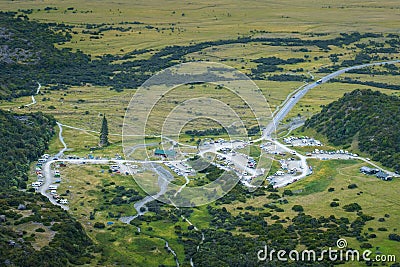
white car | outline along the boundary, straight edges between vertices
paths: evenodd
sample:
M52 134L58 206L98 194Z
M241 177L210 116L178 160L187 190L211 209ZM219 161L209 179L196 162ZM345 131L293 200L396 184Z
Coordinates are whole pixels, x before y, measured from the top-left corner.
M68 204L68 200L66 199L62 199L58 202L61 204Z

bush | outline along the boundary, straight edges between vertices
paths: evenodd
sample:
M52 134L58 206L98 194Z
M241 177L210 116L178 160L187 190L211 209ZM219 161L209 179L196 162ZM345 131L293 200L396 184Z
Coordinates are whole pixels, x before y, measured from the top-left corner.
M45 229L41 228L38 228L34 231L37 232L41 232L41 233L45 232Z
M363 243L359 246L363 249L368 249L374 247L369 243Z
M299 212L303 212L304 210L304 208L300 205L294 205L292 208L293 211Z
M354 189L358 187L356 184L350 184L349 186L348 184L348 189Z
M291 190L287 189L285 189L283 193L284 196L293 196L293 192Z
M392 233L393 234L389 234L389 240L397 241L400 242L400 235Z
M330 207L338 207L340 204L337 202L331 202L330 205Z
M362 209L360 205L357 203L353 203L343 206L343 208L346 212L350 212L359 211Z
M102 229L106 228L105 227L104 223L98 222L97 221L94 225L94 228Z
M279 199L280 197L280 195L275 193L272 193L266 198L271 199Z

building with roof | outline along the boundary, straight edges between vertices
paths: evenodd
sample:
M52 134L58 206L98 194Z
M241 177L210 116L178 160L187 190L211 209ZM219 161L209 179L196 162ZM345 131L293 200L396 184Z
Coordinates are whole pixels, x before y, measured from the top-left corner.
M175 158L176 156L176 152L173 150L168 150L156 149L154 153L155 156L161 156L165 158Z

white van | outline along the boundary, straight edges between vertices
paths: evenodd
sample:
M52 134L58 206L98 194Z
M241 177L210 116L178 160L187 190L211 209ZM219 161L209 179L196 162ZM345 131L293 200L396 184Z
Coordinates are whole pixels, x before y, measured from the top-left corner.
M40 187L42 184L42 182L33 182L32 185L32 187Z
M57 186L55 185L50 185L48 189L51 190L56 190L57 188Z

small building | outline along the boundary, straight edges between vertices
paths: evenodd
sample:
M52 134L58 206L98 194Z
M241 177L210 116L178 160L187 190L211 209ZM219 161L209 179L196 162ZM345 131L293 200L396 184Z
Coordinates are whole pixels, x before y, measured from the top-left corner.
M360 172L366 174L371 175L376 174L380 171L378 169L374 169L364 166L360 168Z
M173 150L168 150L156 149L154 153L155 156L161 156L165 158L175 158L176 154L177 153Z

